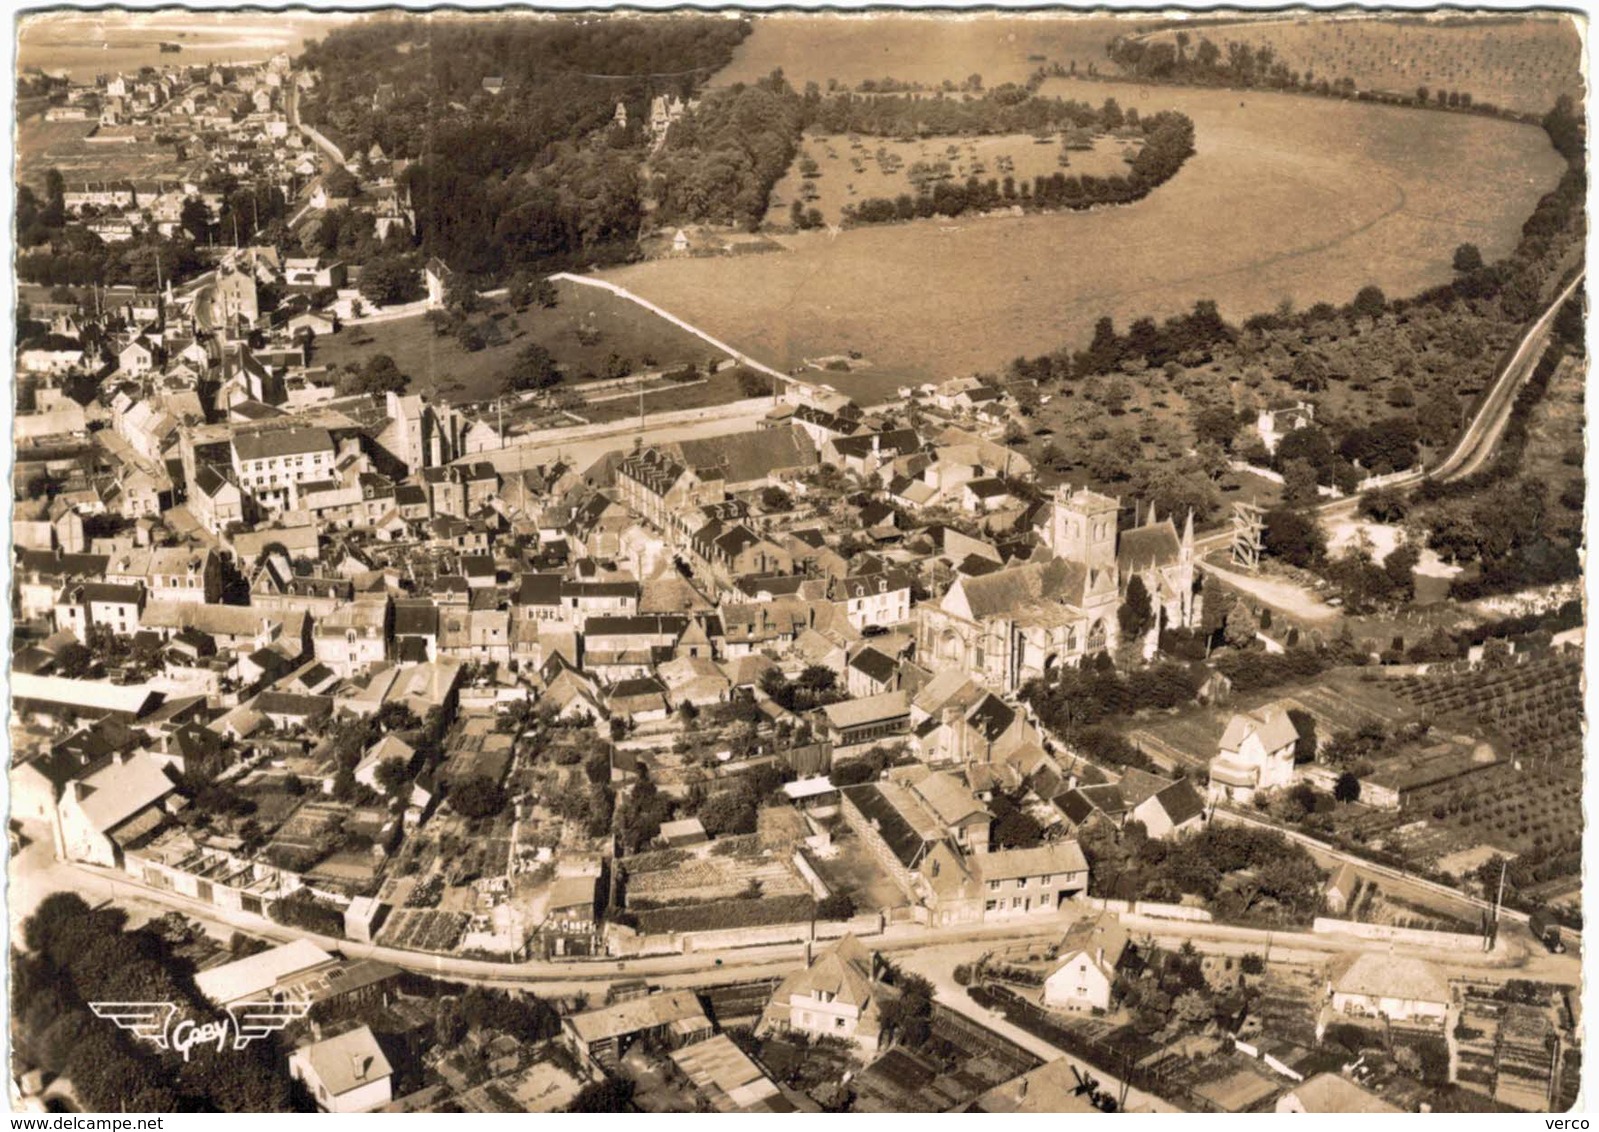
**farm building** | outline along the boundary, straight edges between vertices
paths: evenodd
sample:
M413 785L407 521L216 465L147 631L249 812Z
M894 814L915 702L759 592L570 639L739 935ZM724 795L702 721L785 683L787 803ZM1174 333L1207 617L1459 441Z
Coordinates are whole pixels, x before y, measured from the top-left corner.
M605 1068L614 1067L632 1043L645 1038L657 1040L674 1049L708 1038L713 1028L693 991L679 990L624 1001L599 1009L565 1017L562 1021L563 1037L581 1062L594 1062Z
M1437 969L1425 961L1392 955L1364 952L1334 960L1329 973L1328 990L1333 1011L1350 1017L1399 1024L1443 1026L1450 999L1448 983Z
M692 1084L712 1110L721 1113L744 1112L768 1113L797 1111L797 1106L762 1070L725 1035L718 1035L705 1041L676 1050L670 1056L677 1068Z

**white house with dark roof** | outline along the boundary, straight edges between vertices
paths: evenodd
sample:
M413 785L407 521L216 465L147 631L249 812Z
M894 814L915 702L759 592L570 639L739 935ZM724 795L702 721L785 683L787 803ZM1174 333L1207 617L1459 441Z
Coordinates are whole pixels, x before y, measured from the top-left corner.
M902 624L910 619L913 577L908 571L875 563L872 568L850 575L838 584L840 592L834 594L842 598L847 619L856 630L864 630L869 626L887 627Z
M1224 801L1248 805L1257 795L1287 788L1292 784L1294 773L1294 751L1299 735L1285 708L1279 704L1270 704L1251 712L1233 714L1219 743L1218 753L1209 764L1209 801Z
M285 429L264 429L234 434L231 445L233 468L238 482L262 507L275 511L298 508L301 485L329 480L333 472L336 449L331 435L325 428L292 427Z

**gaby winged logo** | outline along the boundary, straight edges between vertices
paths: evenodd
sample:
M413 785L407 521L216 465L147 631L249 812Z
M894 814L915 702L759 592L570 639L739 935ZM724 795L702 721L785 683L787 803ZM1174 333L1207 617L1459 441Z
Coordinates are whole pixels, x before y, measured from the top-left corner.
M175 1021L180 1005L170 1002L98 1002L89 1004L93 1013L161 1049L180 1052L186 1062L195 1046L214 1045L218 1053L226 1050L230 1036L232 1050L242 1050L251 1042L280 1031L309 1013L311 1002L304 1000L234 1003L226 1008L226 1016L202 1023L186 1018Z

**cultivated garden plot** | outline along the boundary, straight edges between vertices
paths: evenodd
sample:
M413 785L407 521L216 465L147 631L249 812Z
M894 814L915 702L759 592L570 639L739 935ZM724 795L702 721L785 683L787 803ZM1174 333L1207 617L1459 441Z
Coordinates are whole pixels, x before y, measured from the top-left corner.
M464 914L436 909L416 909L407 908L394 910L376 939L383 945L422 951L445 952L453 950L458 943L470 917Z

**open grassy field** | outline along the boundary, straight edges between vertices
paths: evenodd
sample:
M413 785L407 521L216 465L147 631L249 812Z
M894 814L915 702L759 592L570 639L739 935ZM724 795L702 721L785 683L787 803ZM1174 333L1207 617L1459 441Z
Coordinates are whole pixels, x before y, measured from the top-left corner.
M1008 82L1023 82L1041 66L1076 63L1081 71L1092 61L1104 72L1113 69L1105 57L1105 45L1115 36L1152 28L1155 22L1104 17L978 13L968 15L802 14L783 13L756 17L754 32L736 49L732 62L715 76L712 85L723 86L760 79L779 67L796 90L811 80L826 88L830 79L844 86L891 77L905 82L936 86L947 80L960 84L975 72L989 88Z
M1219 48L1228 40L1269 47L1292 70L1330 80L1353 79L1358 89L1414 93L1418 86L1470 94L1473 100L1525 112L1542 113L1563 93L1580 100L1583 93L1581 39L1573 16L1554 14L1531 17L1473 18L1456 14L1446 19L1422 17L1403 19L1363 17L1272 19L1195 30L1192 38L1209 37ZM1172 41L1174 29L1150 33L1148 41Z
M46 122L41 115L18 123L16 135L17 175L19 180L38 189L43 186L45 172L52 167L59 169L67 181L130 179L134 180L175 178L186 166L179 161L174 146L144 141L125 143L97 143L87 139L97 124L90 122Z
M1138 146L1102 136L1092 150L1069 152L1067 167L1058 163L1062 152L1059 134L1042 144L1029 134L960 138L935 137L908 141L871 137L824 135L808 135L801 148L801 159L808 155L818 166L819 176L804 178L796 161L775 187L765 223L779 227L789 224L789 204L796 199L821 211L827 223L838 223L844 205L875 197L888 198L916 192L908 173L917 163L946 163L949 178L958 185L972 175L984 180L1014 176L1018 183L1031 183L1035 177L1063 171L1072 176L1086 174L1102 177L1127 173L1124 151L1137 152ZM809 184L817 195L808 201L803 194Z
M1210 297L1231 320L1274 308L1284 297L1301 307L1323 299L1344 304L1367 282L1401 296L1449 279L1452 248L1469 240L1490 260L1509 252L1538 198L1555 185L1564 166L1540 129L1497 120L1288 95L1050 80L1044 92L1097 103L1112 95L1145 113L1170 108L1187 113L1196 124L1197 153L1173 179L1137 204L1093 211L998 219L927 220L830 234L813 232L781 237L788 252L745 257L652 261L607 273L610 278L773 365L795 366L804 358L858 349L878 365L933 379L997 366L1015 356L1086 344L1094 319L1110 313L1123 328L1138 315L1169 316Z
M452 337L440 337L422 316L344 328L336 335L316 340L314 363L329 366L360 365L376 354L388 354L412 380L411 389L459 404L490 399L504 391L504 376L518 353L531 341L543 345L572 380L582 380L585 374L603 374L607 358L614 352L631 361L635 370L674 368L687 362L706 363L715 353L704 342L631 302L598 289L557 281L558 305L551 309L535 307L519 314L501 302L473 319L495 319L504 342L469 353ZM578 336L583 328L597 329L600 335L586 343Z
M728 368L707 379L684 385L665 380L646 388L643 399L646 414L670 412L728 404L745 398L736 368ZM637 419L640 401L636 393L630 396L610 398L598 403L579 407L574 411L588 422L596 424Z

